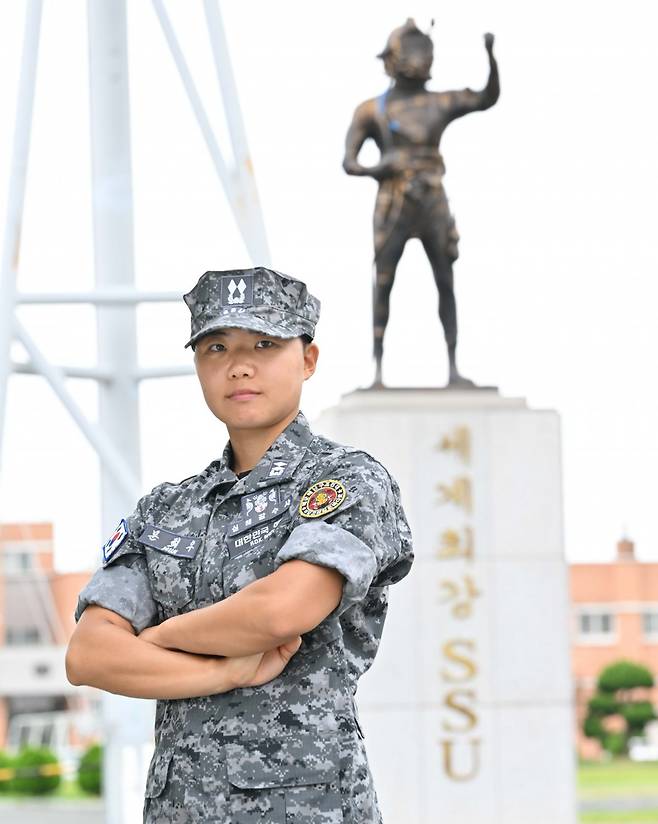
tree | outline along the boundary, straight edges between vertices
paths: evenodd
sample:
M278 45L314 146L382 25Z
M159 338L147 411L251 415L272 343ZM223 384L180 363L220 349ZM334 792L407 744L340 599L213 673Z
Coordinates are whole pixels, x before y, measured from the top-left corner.
M598 677L597 686L598 691L588 700L588 712L583 724L583 732L588 737L597 739L605 749L613 755L627 755L629 737L641 735L647 723L658 717L653 706L646 700L638 700L635 695L635 690L642 688L651 688L654 684L653 676L647 668L640 664L625 660L620 660L604 668ZM624 726L623 730L606 728L605 720L614 717Z

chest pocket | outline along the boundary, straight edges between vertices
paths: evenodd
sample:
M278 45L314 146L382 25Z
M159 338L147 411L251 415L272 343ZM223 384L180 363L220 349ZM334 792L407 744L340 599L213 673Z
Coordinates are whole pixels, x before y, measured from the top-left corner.
M161 617L165 619L181 613L194 598L197 563L196 558L176 557L144 544L146 558L152 592L161 612Z
M254 529L245 531L237 535L229 535L226 539L228 554L223 567L223 589L224 597L230 596L256 580L274 572L274 557L289 535L292 524L292 515L287 512L281 516L264 523Z

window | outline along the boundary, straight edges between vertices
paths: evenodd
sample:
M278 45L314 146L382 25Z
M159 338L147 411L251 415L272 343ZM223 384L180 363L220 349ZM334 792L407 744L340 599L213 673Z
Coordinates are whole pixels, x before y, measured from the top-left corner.
M649 611L645 611L642 616L643 622L643 632L645 636L654 640L658 639L658 609Z
M578 615L578 632L580 643L584 644L595 643L613 643L616 630L615 614L610 611L600 610L581 610Z
M39 644L41 640L39 631L37 627L16 627L8 626L6 632L5 643L9 646L18 646Z
M9 551L3 552L3 566L5 574L18 574L29 571L33 569L33 555L31 552Z

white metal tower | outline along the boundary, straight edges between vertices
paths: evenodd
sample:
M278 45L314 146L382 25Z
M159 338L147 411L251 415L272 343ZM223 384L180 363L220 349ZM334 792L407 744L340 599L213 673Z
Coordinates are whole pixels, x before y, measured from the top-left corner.
M138 291L134 283L132 177L131 158L129 86L125 0L88 0L95 286L88 292L18 294L16 287L40 32L43 0L28 0L0 276L0 467L8 385L11 371L43 375L100 458L102 485L102 526L107 535L126 512L132 510L140 493L140 438L138 418L138 391L140 380L193 373L192 367L141 368L137 362L136 306L142 302L181 301L180 293ZM242 237L253 263L269 264L268 246L218 0L203 0L205 18L232 146L233 162L227 165L162 0L152 0L152 5ZM105 694L106 741L105 780L111 791L105 793L107 824L126 824L139 820L142 801L143 774L139 750L151 735L152 703ZM98 364L95 368L59 367L51 363L16 316L16 306L27 303L52 304L86 303L96 307ZM99 383L99 418L96 424L86 417L67 388L66 377L93 379ZM10 353L12 340L18 340L30 359L27 364L12 364Z

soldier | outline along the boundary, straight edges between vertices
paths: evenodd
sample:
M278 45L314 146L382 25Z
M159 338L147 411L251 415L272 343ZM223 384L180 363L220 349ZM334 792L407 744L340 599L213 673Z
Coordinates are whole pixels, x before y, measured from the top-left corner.
M401 505L398 485L383 465L367 453L314 434L299 407L303 382L315 372L319 349L313 340L320 304L302 282L267 268L205 273L184 299L190 310L195 367L208 407L227 426L229 437L222 454L197 475L176 483L162 483L145 495L104 546L102 564L79 595L76 627L66 657L68 679L125 695L156 698L155 751L148 771L143 822L162 824L169 822L375 824L381 821L354 700L358 679L371 665L379 644L386 614L388 587L408 574L413 558L409 527Z

